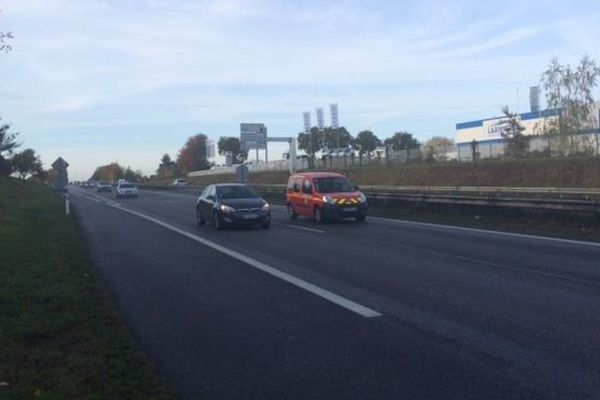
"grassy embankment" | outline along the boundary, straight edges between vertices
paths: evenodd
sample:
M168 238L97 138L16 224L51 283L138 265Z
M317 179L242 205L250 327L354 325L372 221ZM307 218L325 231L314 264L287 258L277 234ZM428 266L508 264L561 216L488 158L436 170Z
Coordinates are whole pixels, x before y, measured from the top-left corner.
M476 163L415 163L386 166L355 167L337 171L347 174L357 185L435 186L495 186L518 187L563 187L600 188L600 158L569 158L533 159L509 161L499 160L486 160ZM268 171L250 174L250 183L273 184L287 183L288 171ZM187 178L192 185L199 186L220 182L235 182L235 174L224 174ZM150 182L155 185L168 186L172 179Z
M88 261L82 235L74 218L65 216L63 201L49 188L41 185L0 178L0 383L0 399L174 399L173 395L159 379L147 359L136 349L106 292L98 283L93 269Z

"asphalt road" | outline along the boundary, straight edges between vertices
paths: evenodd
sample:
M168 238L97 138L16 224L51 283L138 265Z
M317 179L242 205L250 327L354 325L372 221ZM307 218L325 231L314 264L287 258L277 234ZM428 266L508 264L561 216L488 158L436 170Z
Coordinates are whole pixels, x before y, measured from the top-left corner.
M373 218L364 223L347 222L318 225L308 220L288 221L283 207L274 206L271 230L253 229L215 231L210 227L196 227L194 211L195 199L192 195L143 191L138 199L114 199L114 193L100 195L91 189L71 189L71 203L83 227L92 259L102 280L112 293L125 320L140 345L184 399L567 399L600 399L600 245Z

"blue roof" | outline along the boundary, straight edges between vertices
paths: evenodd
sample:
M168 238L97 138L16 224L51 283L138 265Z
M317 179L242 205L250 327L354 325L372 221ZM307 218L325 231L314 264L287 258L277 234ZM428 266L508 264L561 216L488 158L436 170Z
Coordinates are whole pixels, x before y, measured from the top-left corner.
M530 120L540 118L545 118L559 115L561 111L560 109L548 109L537 112L531 112L523 113L519 114L521 120ZM500 116L496 117L459 123L456 124L456 130L466 129L483 126L484 121L504 118L504 116Z

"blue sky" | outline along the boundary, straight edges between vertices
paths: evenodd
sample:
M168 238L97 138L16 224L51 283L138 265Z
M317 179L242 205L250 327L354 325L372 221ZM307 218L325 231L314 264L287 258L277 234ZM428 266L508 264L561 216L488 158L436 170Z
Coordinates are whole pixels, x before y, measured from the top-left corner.
M341 122L354 134L363 129L371 129L382 139L399 130L409 130L423 141L434 135L454 136L455 122L495 116L504 104L526 112L528 87L536 83L552 56L572 65L585 53L600 61L600 2L596 0L571 2L565 1L292 1L246 0L201 1L151 0L0 0L0 30L14 32L13 52L0 55L0 117L14 126L25 146L36 148L47 165L60 155L70 162L71 179L86 179L97 165L115 161L150 174L155 170L163 152L175 156L188 137L201 131L211 137L239 135L239 122L264 122L273 136L292 136L302 129L302 112L338 102ZM271 156L279 156L284 150L281 146L270 149Z

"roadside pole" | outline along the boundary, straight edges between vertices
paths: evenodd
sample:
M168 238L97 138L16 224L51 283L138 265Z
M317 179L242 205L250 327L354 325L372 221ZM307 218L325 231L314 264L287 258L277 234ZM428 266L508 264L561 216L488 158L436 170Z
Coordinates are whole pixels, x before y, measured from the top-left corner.
M69 215L70 213L70 208L69 193L65 194L65 215Z

